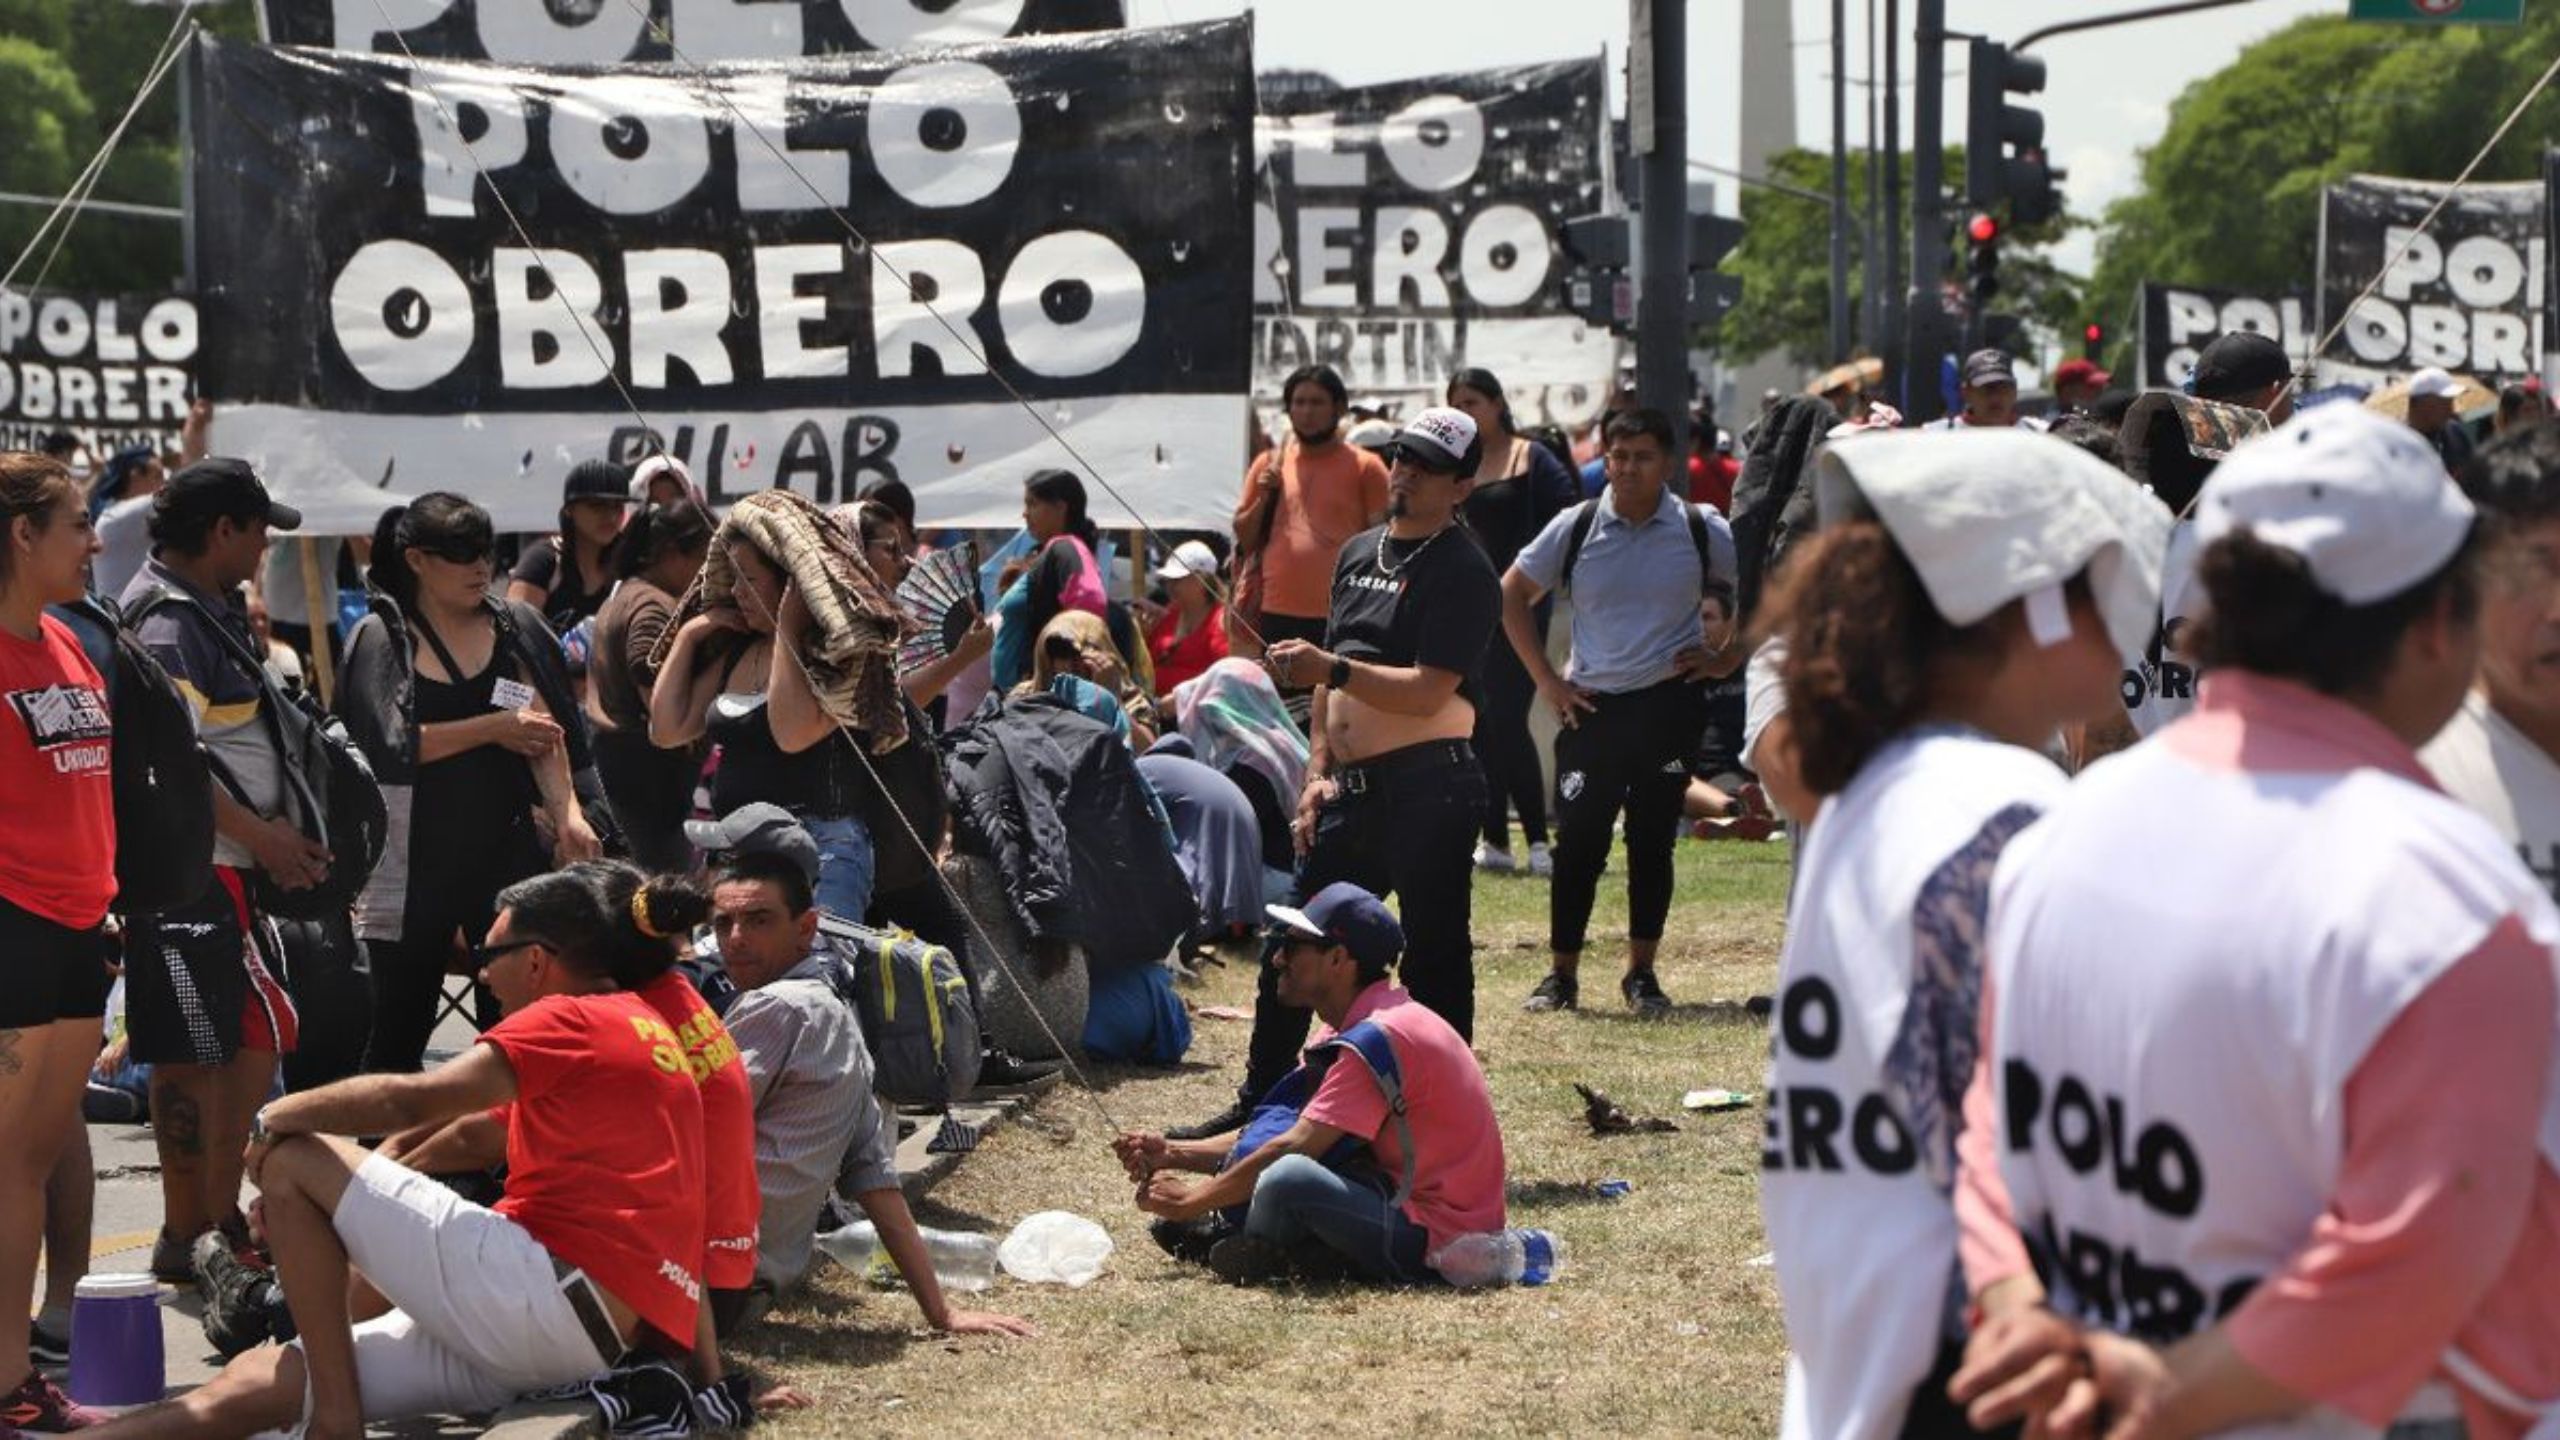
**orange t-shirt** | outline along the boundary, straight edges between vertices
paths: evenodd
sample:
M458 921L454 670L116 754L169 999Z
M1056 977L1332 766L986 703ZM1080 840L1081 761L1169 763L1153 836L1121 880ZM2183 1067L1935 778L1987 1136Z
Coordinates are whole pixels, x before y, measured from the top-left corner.
M520 1224L556 1258L581 1269L668 1340L689 1351L695 1332L705 1234L702 1104L675 1031L643 1000L632 993L544 996L479 1037L506 1058L518 1085L507 1134L508 1185L495 1210Z
M672 969L635 992L674 1029L701 1097L706 1178L706 1256L702 1279L715 1290L745 1289L754 1279L761 1197L755 1164L755 1132L751 1084L735 1042L692 984Z
M1249 469L1239 511L1247 511L1258 501L1261 479L1275 459L1280 466L1280 494L1262 556L1265 612L1303 619L1322 619L1330 613L1330 585L1342 543L1369 527L1388 505L1388 472L1382 461L1367 451L1339 440L1310 449L1292 437L1282 447L1258 457Z

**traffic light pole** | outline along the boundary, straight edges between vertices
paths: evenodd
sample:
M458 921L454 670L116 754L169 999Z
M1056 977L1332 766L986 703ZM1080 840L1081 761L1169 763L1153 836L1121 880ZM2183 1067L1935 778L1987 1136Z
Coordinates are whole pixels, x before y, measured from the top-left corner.
M1834 364L1850 359L1851 331L1848 285L1849 247L1848 172L1846 145L1846 95L1848 83L1846 41L1846 0L1831 0L1832 123L1831 220L1829 242L1830 286L1830 359Z
M1640 402L1669 416L1674 432L1673 465L1682 466L1689 451L1689 283L1685 68L1685 0L1632 0L1635 19L1650 21L1636 28L1639 35L1649 30L1651 150L1640 158L1642 185L1640 277L1636 321L1637 377ZM1631 105L1645 100L1631 90Z
M1905 417L1915 423L1938 418L1946 409L1940 387L1940 353L1944 331L1941 286L1947 263L1943 178L1945 0L1916 0L1917 30L1915 49L1911 279L1906 316Z

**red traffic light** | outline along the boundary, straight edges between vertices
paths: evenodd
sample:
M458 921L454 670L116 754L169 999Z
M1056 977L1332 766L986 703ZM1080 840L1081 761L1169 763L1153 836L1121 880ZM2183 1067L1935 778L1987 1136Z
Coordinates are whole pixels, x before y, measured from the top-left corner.
M2093 322L2087 325L2084 330L2084 339L2091 344L2103 343L2105 336L2104 325Z
M1970 239L1977 244L1991 244L1999 238L1999 224L1990 214L1976 214L1969 222L1967 229Z

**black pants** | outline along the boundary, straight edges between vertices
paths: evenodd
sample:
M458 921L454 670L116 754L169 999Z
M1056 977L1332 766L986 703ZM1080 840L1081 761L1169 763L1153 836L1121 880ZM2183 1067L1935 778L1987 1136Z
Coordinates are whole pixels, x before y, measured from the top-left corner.
M1623 810L1631 940L1659 940L1667 920L1673 885L1673 855L1692 753L1704 722L1704 694L1700 685L1673 680L1638 691L1594 696L1594 709L1556 737L1558 839L1551 892L1551 949L1564 955L1581 952L1615 824Z
M467 945L479 945L496 915L496 894L516 881L550 868L529 818L520 826L495 834L474 854L414 855L400 939L365 941L373 992L373 1022L363 1067L368 1073L420 1071L453 955L457 930ZM475 987L475 1021L484 1029L497 1019L494 1004L483 987Z
M1505 637L1498 634L1486 650L1482 678L1483 702L1478 711L1474 741L1486 773L1488 789L1482 834L1486 844L1508 850L1508 817L1516 808L1526 844L1544 844L1548 839L1544 770L1529 728L1530 709L1535 697L1535 685Z
M1706 690L1704 727L1691 768L1694 775L1730 795L1755 778L1744 762L1741 749L1747 718L1747 685L1740 673L1723 680L1709 683Z
M1409 747L1334 772L1342 791L1319 814L1311 848L1299 872L1295 895L1301 903L1331 883L1348 880L1382 896L1393 894L1406 938L1399 979L1415 1000L1434 1010L1463 1037L1471 1036L1475 984L1471 932L1472 846L1484 804L1485 778L1469 744L1451 741ZM1267 962L1261 968L1246 1078L1240 1092L1251 1104L1296 1065L1309 1030L1310 1011L1278 1001L1275 972Z

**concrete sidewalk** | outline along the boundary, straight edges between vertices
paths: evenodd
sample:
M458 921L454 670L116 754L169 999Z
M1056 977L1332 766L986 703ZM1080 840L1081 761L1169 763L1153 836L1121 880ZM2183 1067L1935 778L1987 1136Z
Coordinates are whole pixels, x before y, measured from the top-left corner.
M129 1126L92 1126L93 1161L100 1175L99 1237L90 1268L92 1274L146 1271L158 1213L157 1166L148 1131ZM566 1440L603 1435L593 1405L565 1401L511 1406L485 1425L455 1417L372 1426L371 1435L406 1440L483 1435L503 1440ZM201 1329L201 1304L193 1291L164 1288L161 1312L169 1396L175 1396L211 1380L222 1363ZM904 1190L913 1201L958 1168L965 1155L927 1153L939 1123L926 1115L896 1152ZM984 1134L1018 1113L1029 1101L1016 1097L954 1108L954 1117Z

